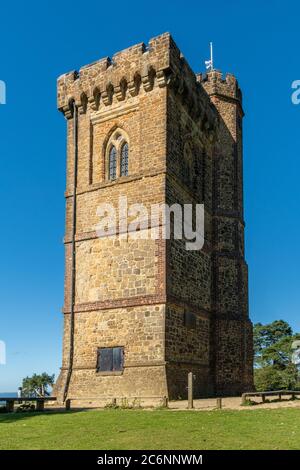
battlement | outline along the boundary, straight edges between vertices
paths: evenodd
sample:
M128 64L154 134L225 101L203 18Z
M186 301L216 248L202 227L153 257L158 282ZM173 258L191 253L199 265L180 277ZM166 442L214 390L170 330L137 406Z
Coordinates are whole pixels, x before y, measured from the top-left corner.
M209 95L219 95L224 96L242 101L242 94L240 89L238 85L237 79L232 74L228 73L224 76L222 72L218 70L214 70L204 74L197 74L196 76L197 82L201 84L205 90Z
M84 101L88 101L94 110L98 108L100 97L105 105L111 104L114 94L119 102L124 99L127 92L132 96L138 95L141 84L145 91L149 91L153 88L155 80L160 87L166 84L168 73L172 62L180 60L180 52L169 33L165 33L157 37L151 39L146 46L143 42L116 53L112 58L106 57L95 62L82 67L79 72L75 71L70 72L63 75L58 78L57 88L58 92L57 98L58 102L58 109L63 110L69 106L70 101L75 100L79 107L85 105Z
M205 117L212 127L215 120L214 112L209 110L209 95L217 94L240 100L241 96L237 81L233 75L227 74L224 79L220 71L214 71L204 75L200 74L196 75L187 62L169 33L165 33L149 40L148 44L140 43L116 53L112 58L106 57L87 65L81 67L79 71L72 71L59 77L57 85L57 101L58 107L68 119L72 117L72 102L76 103L80 113L85 113L88 107L93 111L97 111L101 105L105 107L128 98L136 96L142 91L149 92L155 87L161 87L169 86L176 94L181 96L182 102L197 116L201 115L204 108L208 110Z

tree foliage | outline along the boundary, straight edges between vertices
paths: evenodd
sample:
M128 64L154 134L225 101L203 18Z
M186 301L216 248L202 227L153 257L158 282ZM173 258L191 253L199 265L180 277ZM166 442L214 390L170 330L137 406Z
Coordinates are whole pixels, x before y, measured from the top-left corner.
M272 366L268 366L260 368L255 369L254 374L255 388L256 386L257 391L288 390L292 390L296 388L297 384L297 380L298 372L294 364L290 364L287 368L283 369L277 369Z
M37 374L33 374L32 377L25 377L22 382L23 394L27 396L40 397L49 396L50 394L49 388L54 384L54 374L50 375L45 372L39 375Z
M264 326L260 323L256 324L253 331L254 335L255 383L257 390L261 391L265 390L292 389L296 387L298 373L297 368L291 361L292 350L291 348L293 341L300 338L300 334L293 334L292 329L288 323L282 320L277 320Z

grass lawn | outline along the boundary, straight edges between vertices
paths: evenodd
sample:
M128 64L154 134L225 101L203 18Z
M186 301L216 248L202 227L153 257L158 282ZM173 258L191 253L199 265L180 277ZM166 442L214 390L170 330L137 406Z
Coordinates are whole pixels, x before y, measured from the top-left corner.
M214 411L206 412L155 410L151 411L133 410L101 410L57 412L0 414L0 449L95 449L99 450L126 449L198 449L202 450L211 449L300 449L300 409L289 408L272 410Z

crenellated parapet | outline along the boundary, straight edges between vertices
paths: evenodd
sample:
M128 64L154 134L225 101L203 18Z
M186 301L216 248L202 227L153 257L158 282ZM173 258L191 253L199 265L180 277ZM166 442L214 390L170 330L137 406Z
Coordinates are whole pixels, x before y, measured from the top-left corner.
M203 133L210 141L216 137L219 121L219 116L214 107L207 92L198 81L198 76L193 71L180 51L177 60L172 63L172 76L170 82L170 87L173 91L180 99L182 103L187 109L189 114L195 122L197 122Z
M154 86L165 87L168 81L172 59L171 45L173 41L170 35L167 33L150 40L148 45L141 43L117 53L111 59L107 57L81 68L79 72L73 71L59 77L57 85L57 99L58 107L69 119L72 115L72 108L71 103L75 101L81 113L89 106L95 112L101 105L108 106L115 101L123 101L127 97L133 97L138 95L142 89L146 92L151 91Z
M203 88L209 96L217 96L238 101L242 106L242 94L238 84L237 80L234 75L228 73L224 77L221 71L214 70L205 74L197 74L196 78L198 82Z
M209 134L216 126L217 118L210 105L210 101L207 94L197 80L196 76L168 32L150 40L147 46L143 43L138 44L117 53L111 59L107 57L88 65L82 67L79 71L72 71L59 77L57 85L57 99L58 107L64 114L67 119L72 118L73 102L77 105L80 113L85 113L88 109L94 112L139 95L141 93L148 93L157 87L162 88L168 86L179 98L187 108L192 117L198 120L205 131Z

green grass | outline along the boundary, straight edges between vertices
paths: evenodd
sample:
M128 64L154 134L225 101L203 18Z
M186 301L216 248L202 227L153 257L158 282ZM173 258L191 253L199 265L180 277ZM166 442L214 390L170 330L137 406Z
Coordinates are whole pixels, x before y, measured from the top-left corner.
M151 411L133 410L102 410L57 412L0 414L0 449L95 449L99 450L126 449L198 449L202 450L211 449L300 449L300 409L291 409L230 411L214 411L206 412L155 410Z

